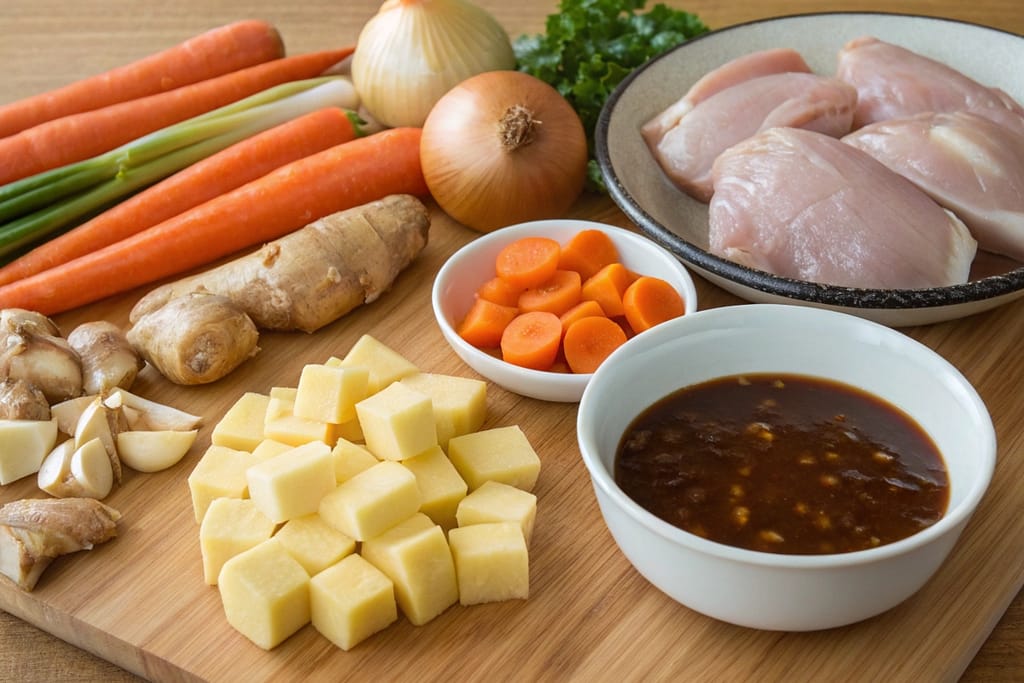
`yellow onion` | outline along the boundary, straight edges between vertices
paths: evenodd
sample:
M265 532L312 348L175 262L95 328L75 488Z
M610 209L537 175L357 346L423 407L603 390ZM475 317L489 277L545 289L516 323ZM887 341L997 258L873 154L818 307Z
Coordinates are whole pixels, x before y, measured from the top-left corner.
M453 86L471 76L487 71L514 68L515 56L507 33L489 12L465 0L387 0L367 23L359 35L351 67L353 83L367 111L384 126L422 126L433 104Z
M480 232L488 232L507 225L533 220L562 217L581 193L585 182L588 154L585 131L577 113L553 87L529 74L513 71L493 71L474 76L454 87L437 102L424 124L421 141L421 163L425 180L437 204L454 219Z

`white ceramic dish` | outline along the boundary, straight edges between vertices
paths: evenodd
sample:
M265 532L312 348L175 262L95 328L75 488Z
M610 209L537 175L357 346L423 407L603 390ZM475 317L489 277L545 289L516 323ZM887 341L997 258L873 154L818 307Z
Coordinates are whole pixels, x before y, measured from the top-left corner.
M613 239L623 264L634 271L668 280L683 295L687 314L697 311L697 293L692 279L684 265L673 255L644 236L618 227L582 220L555 219L529 222L503 228L477 238L455 253L439 270L432 289L432 303L438 324L445 338L460 358L478 373L510 391L529 397L556 402L578 402L591 375L531 370L510 364L469 344L457 334L456 327L472 306L478 287L495 276L494 265L498 253L507 244L526 236L547 236L564 244L579 231L586 229L601 229Z
M848 312L893 326L925 324L971 315L1012 301L1024 295L1024 266L1001 259L978 260L971 281L963 285L923 290L876 290L828 286L783 278L735 264L707 252L707 206L690 198L667 181L638 133L640 126L677 99L703 74L731 59L761 49L784 46L797 49L816 73L834 74L838 49L848 40L863 35L872 35L944 62L985 84L998 87L1024 103L1024 69L1006 68L1011 64L1024 64L1024 38L1010 33L957 21L917 16L873 13L823 13L776 18L729 27L692 40L641 67L628 77L608 100L595 131L597 156L612 198L643 232L673 252L704 278L752 302L801 303Z
M580 448L603 516L618 546L640 573L669 596L698 612L735 624L762 629L796 631L824 629L859 621L883 612L911 596L933 575L950 551L988 487L996 460L995 432L985 405L965 378L942 357L902 333L862 318L832 311L792 305L748 304L707 310L662 324L616 350L595 373L579 405L577 430ZM903 409L931 436L943 456L950 480L950 498L945 516L934 525L906 539L868 550L832 555L782 555L740 549L702 539L657 518L630 499L613 480L613 465L619 439L630 422L651 404L679 388L717 377L748 372L788 372L827 378L857 386Z

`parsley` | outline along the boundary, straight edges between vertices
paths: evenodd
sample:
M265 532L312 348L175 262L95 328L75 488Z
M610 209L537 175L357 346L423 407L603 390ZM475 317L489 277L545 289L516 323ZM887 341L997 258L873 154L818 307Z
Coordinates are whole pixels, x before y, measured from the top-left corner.
M588 177L593 190L606 191L594 154L594 130L602 107L617 85L632 71L650 59L709 29L696 15L657 4L648 13L642 13L646 0L561 0L556 14L547 16L544 35L519 36L514 43L518 69L549 83L565 97L578 113L587 132L589 152Z

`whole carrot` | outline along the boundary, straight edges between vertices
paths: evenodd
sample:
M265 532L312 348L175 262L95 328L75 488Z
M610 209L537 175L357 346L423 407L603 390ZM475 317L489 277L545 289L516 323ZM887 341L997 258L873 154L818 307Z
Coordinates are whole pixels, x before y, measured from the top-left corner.
M20 307L52 315L192 269L238 251L280 237L326 215L393 194L410 194L424 196L428 193L419 161L420 128L401 128L387 130L343 144L286 165L240 187L116 243L52 269L0 287L0 308Z
M169 91L49 121L0 140L0 185L97 155L156 130L204 113L282 83L317 76L352 53L352 48L348 47L281 58Z
M112 244L252 181L281 166L358 137L361 133L346 111L335 107L313 112L249 138L194 164L122 202L68 232L41 245L0 269L0 285L10 283L62 264Z
M284 47L278 31L264 20L243 20L212 29L164 50L102 73L82 79L55 89L0 106L0 139L47 121L166 91L218 76L284 56Z

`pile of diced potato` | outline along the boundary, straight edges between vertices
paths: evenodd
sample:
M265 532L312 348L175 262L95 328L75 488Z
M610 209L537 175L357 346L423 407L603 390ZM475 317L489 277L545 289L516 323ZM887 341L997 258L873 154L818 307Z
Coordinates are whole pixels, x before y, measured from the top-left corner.
M536 514L536 496L531 492L539 475L541 461L518 425L483 429L486 412L486 384L480 380L422 372L412 362L367 334L343 357L305 366L295 387L276 387L266 394L248 392L239 398L212 430L211 444L189 477L207 584L218 586L228 623L260 647L270 650L308 623L344 651L396 621L400 612L414 625L424 625L454 604L469 605L529 597L528 547Z

